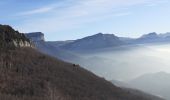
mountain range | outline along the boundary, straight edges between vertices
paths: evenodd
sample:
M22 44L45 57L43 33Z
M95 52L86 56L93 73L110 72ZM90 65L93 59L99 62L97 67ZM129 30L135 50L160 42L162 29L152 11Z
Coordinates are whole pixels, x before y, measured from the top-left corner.
M30 34L35 34L35 36L33 40L37 48L42 52L47 54L61 59L67 61L76 63L74 62L78 61L76 62L79 63L83 60L89 62L88 67L91 63L88 60L81 57L80 52L84 52L97 50L111 48L115 48L123 46L137 45L144 44L152 44L169 43L170 41L170 32L158 34L154 32L152 33L145 34L138 38L120 37L116 36L113 34L106 34L100 33L90 36L80 39L75 40L59 41L45 41L44 39L44 35L42 32L40 35L36 35L38 33L27 33ZM145 78L144 79L140 77L128 83L114 82L113 83L117 85L118 84L121 86L125 87L136 88L142 90L146 92L151 93L158 96L168 98L169 100L169 95L166 93L169 93L168 89L169 85L167 85L164 79L164 75L162 78L162 73L157 73L159 74L155 76L160 76L160 78L156 79L155 80L154 82L151 81L151 83L149 80L153 80L155 79L147 79L151 77L148 75L141 76ZM165 84L164 85L160 85L163 84L163 83L156 81L156 80L160 80L159 79L164 80L161 82L165 82ZM158 85L157 83L161 83L159 86L152 85L152 84L156 84ZM31 37L30 35L26 35L27 37L31 39ZM150 86L149 84L144 82L149 82ZM35 37L36 37L38 38L36 39ZM77 60L78 58L79 60L79 61ZM68 56L63 56L66 55ZM147 87L149 88L144 88Z
M32 47L32 40L27 39L22 33L17 32L9 26L1 25L0 32L0 37L2 37L1 44L3 44L0 48L5 48L0 51L0 80L0 99L3 100L164 100L158 97L150 95L137 94L128 90L122 89L103 79L75 64L65 62L56 58L47 55L39 52L36 48L36 44ZM29 43L29 46L20 44L24 42Z
M102 49L107 48L117 47L129 45L140 44L157 43L165 43L170 42L170 34L169 32L165 33L158 34L154 32L152 33L145 34L138 38L120 37L116 36L113 34L106 34L100 33L90 36L85 37L81 39L74 40L58 41L46 41L45 43L59 49L68 51L77 52L86 51L90 51ZM45 41L44 38L44 34L40 32L36 32L32 33L26 34L27 37L31 39L35 42L41 41L41 42Z
M51 44L56 47L64 50L77 52L84 51L90 51L102 49L107 48L117 47L129 45L139 44L143 44L154 43L154 44L159 43L166 43L170 42L170 34L169 32L160 34L154 32L152 33L145 34L138 38L120 37L116 36L113 34L106 34L100 33L90 36L85 37L81 39L65 41L57 41L53 42L53 41L48 42L48 44Z

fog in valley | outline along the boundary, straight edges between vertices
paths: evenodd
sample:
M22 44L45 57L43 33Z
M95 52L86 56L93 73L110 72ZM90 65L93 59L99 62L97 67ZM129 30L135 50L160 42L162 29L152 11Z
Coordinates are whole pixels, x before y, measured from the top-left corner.
M170 44L157 44L151 45L139 45L127 46L115 48L111 48L93 52L91 53L86 53L82 54L81 52L81 56L87 59L89 61L87 62L80 63L84 66L86 66L86 68L92 71L98 75L105 78L109 80L115 79L116 80L124 81L128 81L142 75L147 73L151 73L162 72L162 71L166 72L170 72Z

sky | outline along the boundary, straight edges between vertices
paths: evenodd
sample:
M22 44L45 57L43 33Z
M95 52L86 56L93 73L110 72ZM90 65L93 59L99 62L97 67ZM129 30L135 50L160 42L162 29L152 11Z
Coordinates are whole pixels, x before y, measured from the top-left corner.
M1 11L0 22L2 24L6 24L10 25L21 32L25 33L32 32L43 32L47 41L71 40L80 38L91 35L96 34L100 32L114 34L118 36L125 37L138 37L142 35L151 32L164 33L170 31L170 0L0 0L0 13Z

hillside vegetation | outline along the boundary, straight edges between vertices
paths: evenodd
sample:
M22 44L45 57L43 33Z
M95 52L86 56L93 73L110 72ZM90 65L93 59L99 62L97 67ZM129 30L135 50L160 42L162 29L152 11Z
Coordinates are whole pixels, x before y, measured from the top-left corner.
M3 100L153 100L150 98L146 98L139 95L135 95L127 91L123 91L123 90L119 88L114 86L109 82L103 79L98 77L90 72L76 65L60 61L48 56L42 54L31 48L22 48L13 50L1 53L0 58L0 99Z

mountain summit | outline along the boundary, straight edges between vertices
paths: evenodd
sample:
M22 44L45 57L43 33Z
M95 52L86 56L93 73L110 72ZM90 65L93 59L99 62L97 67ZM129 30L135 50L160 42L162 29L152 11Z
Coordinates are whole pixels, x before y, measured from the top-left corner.
M119 39L119 38L113 34L107 34L100 33L90 36L80 39L76 40L75 41L62 46L61 48L69 50L77 51L86 50L90 50L99 49L111 47L118 46L122 45L124 43L120 40Z
M151 32L153 33L146 34L141 37L142 38L148 38L149 39L154 38L158 38L159 37L157 33L155 32Z

